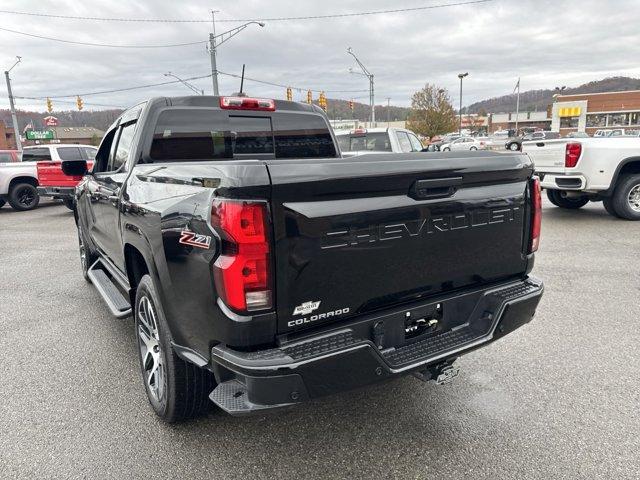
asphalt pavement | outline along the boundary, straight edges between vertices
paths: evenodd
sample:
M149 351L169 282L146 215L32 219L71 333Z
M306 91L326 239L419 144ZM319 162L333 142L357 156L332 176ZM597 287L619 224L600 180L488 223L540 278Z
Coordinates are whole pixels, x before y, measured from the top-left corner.
M96 292L81 276L73 214L59 203L45 202L35 211L18 213L6 206L0 209L0 479L83 478L198 478L235 479L269 478L554 479L640 479L640 223L617 220L606 214L601 204L591 204L579 211L565 211L545 203L541 246L534 273L546 282L546 290L534 321L498 342L460 358L461 375L449 386L425 384L411 377L314 401L286 411L236 419L216 410L205 418L173 426L161 423L149 408L138 370L132 319L114 320Z

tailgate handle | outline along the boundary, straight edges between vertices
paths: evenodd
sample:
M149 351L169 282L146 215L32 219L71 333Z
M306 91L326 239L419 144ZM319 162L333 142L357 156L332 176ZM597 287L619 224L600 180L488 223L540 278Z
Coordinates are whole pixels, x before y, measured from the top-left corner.
M543 142L540 142L536 143L536 146L539 147L544 147L545 145L545 143Z
M458 186L462 184L462 177L450 177L446 178L428 179L421 180L417 180L410 189L409 196L415 199L425 199L444 198L452 196L456 191Z

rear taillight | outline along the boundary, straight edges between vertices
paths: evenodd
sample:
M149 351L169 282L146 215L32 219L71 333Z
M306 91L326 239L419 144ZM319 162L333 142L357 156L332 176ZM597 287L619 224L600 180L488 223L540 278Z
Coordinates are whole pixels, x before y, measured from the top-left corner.
M581 154L582 147L581 143L567 143L565 150L565 168L572 168L576 166L578 162L579 158Z
M533 253L538 250L540 238L541 228L542 203L540 182L538 177L534 177L530 183L531 209L531 219L530 238L529 253Z
M265 99L245 97L220 97L219 101L221 109L242 110L273 111L276 111L274 99Z
M219 199L214 202L212 210L212 224L221 230L222 250L213 267L218 293L226 305L237 311L252 311L272 308L272 288L270 271L269 244L266 203L260 202L224 200Z

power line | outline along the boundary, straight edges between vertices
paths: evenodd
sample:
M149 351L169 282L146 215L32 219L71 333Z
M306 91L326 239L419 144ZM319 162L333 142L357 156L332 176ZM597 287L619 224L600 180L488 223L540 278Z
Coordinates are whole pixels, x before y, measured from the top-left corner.
M130 49L135 48L151 49L156 48L163 48L176 47L189 46L208 43L208 40L190 42L174 44L156 45L133 45L111 44L107 44L87 42L75 41L51 37L14 30L0 27L0 31L4 31L25 36L62 43L97 47L120 48L126 48Z
M180 83L180 80L172 80L158 83L135 86L116 89L93 92L79 93L59 95L50 95L46 97L20 97L16 96L16 98L36 99L43 100L47 98L55 99L68 98L74 98L78 96L85 97L104 94L121 92L154 87ZM189 81L211 77L211 73L206 75L187 78L182 80Z
M83 105L88 106L110 107L111 108L125 109L126 107L119 105L107 104L88 102L83 102ZM35 100L42 101L47 97L33 97L19 96L15 96L14 98L26 100ZM55 103L72 104L76 104L76 101L66 100L53 99L57 102ZM48 97L51 98L53 97Z
M458 6L481 4L493 1L494 0L470 0L444 4L429 5L418 7L381 10L349 13L284 17L233 19L225 19L215 20L217 22L271 21L309 20L350 17L354 16L402 13ZM50 14L7 10L0 10L0 13L16 15L51 18L81 20L123 22L169 23L210 23L210 20L198 19L153 19L131 18L103 17L79 16Z
M326 93L352 93L368 91L363 89L357 90L330 90L316 89L283 84L262 80L244 76L245 81L251 81L257 83L278 87L285 88L291 88L298 91L305 91L310 90L313 92L319 92L323 91ZM241 75L225 72L218 70L219 74L240 79Z

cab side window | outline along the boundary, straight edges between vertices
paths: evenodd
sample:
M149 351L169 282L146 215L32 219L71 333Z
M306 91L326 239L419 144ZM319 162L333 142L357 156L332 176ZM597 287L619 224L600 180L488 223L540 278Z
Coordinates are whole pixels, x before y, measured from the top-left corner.
M411 143L406 133L401 131L396 131L396 136L400 146L402 152L411 152L412 148Z
M127 161L131 148L135 131L136 124L135 121L119 127L119 134L116 148L114 154L110 156L110 158L107 171L112 172L119 171Z
M419 139L414 135L410 133L407 133L408 136L412 147L412 151L414 152L418 152L422 151L424 147L423 146Z
M108 171L108 167L109 161L111 155L112 149L115 145L115 138L117 130L119 129L115 128L110 131L106 133L102 142L95 156L95 160L93 169L93 173L99 173Z

